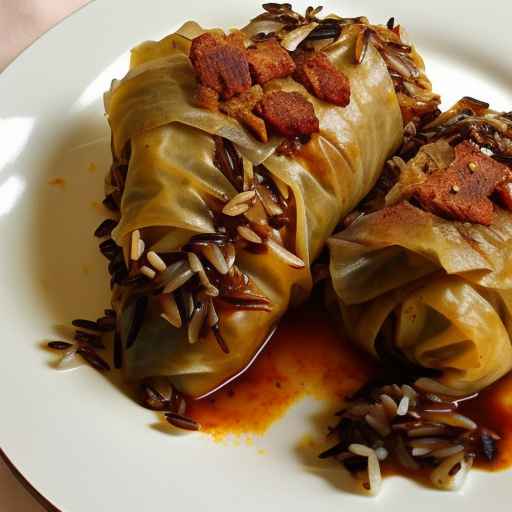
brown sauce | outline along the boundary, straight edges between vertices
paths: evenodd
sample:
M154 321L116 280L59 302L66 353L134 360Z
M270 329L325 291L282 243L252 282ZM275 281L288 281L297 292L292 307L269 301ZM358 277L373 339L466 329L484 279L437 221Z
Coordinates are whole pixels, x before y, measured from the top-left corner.
M341 407L344 397L352 393L376 373L377 367L367 355L356 350L340 337L319 301L311 301L300 308L287 314L273 338L254 365L235 382L205 399L191 402L189 406L189 414L201 424L202 430L218 440L229 434L240 435L263 434L273 422L282 417L289 407L307 395L326 403L326 410L333 412ZM503 438L498 443L498 455L493 462L478 461L477 466L487 470L498 470L512 466L512 373L484 391L475 399L462 403L459 411L473 419L479 424L494 431ZM327 426L336 424L336 417L327 416L321 432L314 432L303 441L319 452L329 446L326 442ZM384 474L395 474L403 471L386 464ZM426 483L427 477L420 472L418 475L408 475Z
M359 388L373 373L374 367L367 357L340 340L319 303L311 302L287 314L271 341L252 367L233 383L205 399L191 402L187 413L201 424L202 430L218 438L228 434L263 434L273 422L283 416L290 406L306 395L322 400L334 408L340 407L343 397Z
M485 390L475 399L462 403L459 412L471 418L480 425L490 429L502 437L498 444L498 453L496 458L491 462L479 460L476 464L477 467L491 471L505 469L512 466L512 374L509 374Z

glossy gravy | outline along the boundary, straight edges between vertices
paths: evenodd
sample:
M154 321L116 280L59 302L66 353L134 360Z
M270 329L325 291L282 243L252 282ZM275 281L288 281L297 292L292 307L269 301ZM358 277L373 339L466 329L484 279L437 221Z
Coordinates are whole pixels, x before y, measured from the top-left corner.
M368 356L360 352L340 338L319 300L312 300L300 308L287 314L273 338L254 365L235 382L203 400L192 401L187 412L202 425L202 430L218 440L229 434L239 435L263 434L273 422L283 416L289 407L304 396L310 396L325 402L326 410L333 412L340 408L344 397L352 393L375 374L377 367ZM512 465L512 375L509 375L483 392L475 399L464 403L459 410L482 425L493 430L503 439L498 443L499 455L492 463L478 462L477 466L490 470L502 469ZM324 445L328 425L336 424L336 418L326 416L326 424L321 426L325 431L313 433L320 436L319 445ZM387 472L395 473L392 467Z

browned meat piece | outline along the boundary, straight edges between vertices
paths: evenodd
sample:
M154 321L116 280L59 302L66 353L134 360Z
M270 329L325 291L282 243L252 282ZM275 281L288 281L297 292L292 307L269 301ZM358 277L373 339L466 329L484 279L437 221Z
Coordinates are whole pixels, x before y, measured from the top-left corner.
M348 78L334 67L325 54L321 52L304 51L296 54L295 58L296 68L294 75L295 80L302 84L309 92L318 98L327 102L343 107L349 104L350 100L350 84Z
M214 90L226 99L245 91L251 87L251 77L245 51L239 47L236 38L228 37L223 38L206 33L196 38L191 42L190 59L196 71L200 83Z
M314 110L313 106L302 94L295 92L273 91L266 94L257 107L256 112L261 115L270 126L279 134L289 138L310 134L319 131L319 122Z
M438 170L429 175L426 181L416 188L413 197L423 209L443 217L456 220L487 225L491 224L493 216L493 205L489 198L499 185L512 179L512 171L506 166L483 154L470 142L465 141L455 147L455 161L446 169Z
M251 73L255 81L261 85L275 78L283 78L292 74L295 69L295 63L286 50L274 39L269 39L256 44L255 47L252 47L247 50L247 57L249 64Z
M255 85L249 90L221 104L220 109L228 115L236 119L249 128L258 139L263 142L268 142L268 137L265 122L259 117L252 112L256 106L263 98L263 91L260 85Z
M242 32L238 30L235 30L225 37L225 42L229 45L237 48L243 51L245 51L245 46L244 42L245 38Z
M508 182L500 185L496 188L496 195L498 200L503 207L512 212L512 182Z
M211 111L217 111L219 108L219 93L213 89L207 86L199 85L196 94L196 102L199 107L207 109Z

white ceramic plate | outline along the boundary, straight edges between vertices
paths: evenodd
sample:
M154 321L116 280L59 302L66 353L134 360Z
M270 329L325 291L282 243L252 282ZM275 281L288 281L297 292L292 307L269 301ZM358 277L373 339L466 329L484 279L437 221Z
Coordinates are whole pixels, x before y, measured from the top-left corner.
M456 493L435 492L400 478L387 479L380 497L372 499L350 494L339 469L300 457L295 448L300 436L311 431L311 415L316 405L306 401L296 406L253 446L219 445L200 435L174 436L151 427L155 422L154 414L137 406L106 379L87 366L70 373L54 372L49 366L52 357L41 349L42 340L56 336L54 326L82 315L95 316L108 302L106 269L90 234L102 216L93 202L102 197L102 178L109 165L109 135L100 98L113 77L121 77L127 66L129 48L142 40L159 38L177 28L185 19L194 19L205 25L228 27L243 24L260 10L258 1L218 0L214 2L158 0L135 2L114 0L94 2L45 35L23 54L0 76L0 229L2 244L0 271L0 322L3 348L0 363L0 447L29 482L56 507L64 512L179 510L265 511L348 510L355 511L373 508L425 511L455 507L471 512L488 506L491 492L493 511L508 509L510 473L490 474L472 472L464 489ZM429 74L448 105L464 94L490 100L496 109L512 108L512 76L508 52L512 45L512 4L504 0L485 4L471 0L415 2L350 0L323 2L327 10L350 16L363 14L380 23L393 15L408 28L427 62ZM48 186L49 179L64 177L64 186ZM295 6L302 10L307 5L301 1Z

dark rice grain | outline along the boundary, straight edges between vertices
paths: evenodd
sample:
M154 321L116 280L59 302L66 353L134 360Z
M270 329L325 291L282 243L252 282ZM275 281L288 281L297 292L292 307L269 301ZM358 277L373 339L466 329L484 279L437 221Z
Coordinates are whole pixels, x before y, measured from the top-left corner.
M102 202L105 207L111 211L116 212L120 211L117 205L117 204L113 198L112 194L108 194Z
M94 233L94 236L101 238L106 236L110 236L111 231L117 226L117 221L109 218L110 219L105 219L96 229Z
M55 340L57 341L52 341L48 342L47 346L52 349L59 350L66 350L68 349L73 345L67 342L61 341Z
M72 321L72 325L78 328L80 328L95 331L99 331L99 329L97 323L93 321L85 319L76 319Z
M143 323L144 318L148 303L148 296L140 296L136 301L134 314L133 316L131 325L128 334L126 342L126 349L130 348L134 343L138 335Z
M193 431L196 431L200 429L200 425L194 420L188 417L172 412L167 412L165 415L167 421L174 426L181 429Z
M480 438L482 452L484 456L488 461L492 461L496 457L497 451L496 441L493 438L486 430L482 430Z
M105 346L99 335L92 334L78 329L75 333L74 338L77 341L86 343L97 349L104 349Z
M100 356L91 348L86 346L81 346L76 352L81 355L89 364L99 371L106 371L110 370L110 365Z
M98 318L96 322L99 330L103 332L107 332L112 331L115 329L116 325L116 318L114 317L109 316L106 316Z
M118 253L120 249L112 239L108 239L104 241L99 245L100 252L106 257L106 258L110 260L114 258Z

